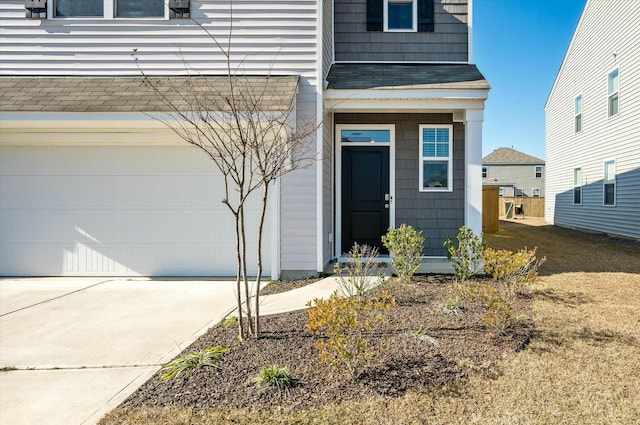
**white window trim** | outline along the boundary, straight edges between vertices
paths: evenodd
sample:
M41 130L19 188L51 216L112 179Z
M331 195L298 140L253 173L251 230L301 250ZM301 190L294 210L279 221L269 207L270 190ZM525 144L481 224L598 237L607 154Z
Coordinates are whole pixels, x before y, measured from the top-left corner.
M54 4L56 0L49 0L47 3L47 13L48 19L59 20L133 20L169 20L169 2L166 0L163 1L164 5L164 17L151 17L129 18L115 17L115 4L117 0L103 0L103 16L87 17L56 17Z
M453 192L453 125L420 124L419 129L418 157L419 159L419 192ZM448 149L449 147L448 157L423 157L422 152L423 154L423 129L430 128L440 129L445 128L449 130L448 135L449 133ZM429 161L437 161L441 162L446 160L448 163L448 188L423 188L423 176L424 172L423 167L424 160Z
M413 20L411 29L388 29L388 6L389 2L393 3L393 0L384 0L383 13L384 32L417 32L417 4L418 0L412 0L412 16Z
M583 201L583 197L584 193L583 194L584 183L583 185L584 179L584 169L581 165L580 167L574 167L573 169L572 178L573 182L572 189L572 205L582 205ZM580 187L580 201L579 203L575 203L575 199L574 192L576 188ZM580 170L581 176L577 186L576 183L575 174L576 170Z
M616 66L608 71L606 80L607 88L607 96L606 100L607 110L607 118L612 119L616 117L620 114L620 96L621 76L620 67ZM612 73L618 70L618 87L617 91L610 94L609 91L609 78ZM609 102L611 97L613 94L617 94L618 105L618 109L615 115L610 114Z
M532 197L541 197L541 192L540 188L532 188ZM535 193L537 190L538 194L536 195Z
M615 207L617 202L617 162L615 158L611 158L603 161L603 175L602 183L603 181L602 188L602 205L606 207ZM614 189L613 198L613 204L605 204L605 185L607 184L606 180L606 164L609 162L613 162L613 185Z
M542 179L543 177L543 167L538 165L539 166L534 166L534 178L537 179ZM537 176L538 172L537 171L538 168L540 168L540 177Z
M514 197L524 197L524 190L525 189L514 186ZM520 195L518 195L518 191L520 190L523 193Z
M504 187L500 186L499 189L499 195L500 197L504 197L505 189Z
M389 147L389 185L390 197L389 220L389 226L395 229L395 124L357 124L336 124L334 133L335 161L335 172L336 176L335 189L335 233L333 250L335 258L341 258L342 230L342 146L369 146L376 145ZM342 130L390 130L390 142L360 143L355 142L342 143L340 135Z
M574 133L577 134L582 132L583 128L583 124L584 124L582 119L583 115L583 107L584 99L582 94L579 94L574 97ZM576 102L579 97L580 99L580 111L578 112L575 110L576 106ZM580 130L576 130L576 120L580 115Z

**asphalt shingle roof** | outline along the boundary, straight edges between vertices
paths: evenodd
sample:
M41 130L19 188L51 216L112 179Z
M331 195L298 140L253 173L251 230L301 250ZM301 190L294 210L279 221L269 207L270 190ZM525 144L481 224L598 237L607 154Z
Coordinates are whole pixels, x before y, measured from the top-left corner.
M435 85L450 85L456 88L469 87L467 88L489 89L488 83L475 65L465 64L401 64L379 63L343 63L332 65L327 77L328 89L367 89L385 87L391 87Z
M158 93L140 77L0 77L0 111L8 112L31 111L66 112L166 112L171 110L164 98L180 108L189 109L195 97L204 104L202 109L217 111L226 109L222 97L230 94L227 76L210 76L208 77L150 77L153 86L158 88ZM239 93L251 93L250 97L258 98L265 103L263 110L279 111L288 109L296 92L299 76L271 76L269 77L238 77L234 80Z
M495 150L483 158L483 164L545 164L545 161L527 154L521 152L511 148L502 147Z

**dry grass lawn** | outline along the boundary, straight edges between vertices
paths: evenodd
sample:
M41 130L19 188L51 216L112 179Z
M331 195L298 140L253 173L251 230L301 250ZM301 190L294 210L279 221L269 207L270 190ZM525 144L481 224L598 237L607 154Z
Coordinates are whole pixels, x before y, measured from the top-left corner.
M462 385L430 394L409 394L397 399L369 399L364 402L328 406L320 410L308 411L236 411L232 412L196 411L177 407L160 410L143 409L114 411L101 421L101 425L122 424L471 424L639 424L640 411L640 244L573 232L549 226L534 227L502 222L500 232L486 237L491 247L513 249L538 246L538 253L549 258L542 268L540 282L533 287L536 333L527 349L504 359L497 368L489 372L475 375Z

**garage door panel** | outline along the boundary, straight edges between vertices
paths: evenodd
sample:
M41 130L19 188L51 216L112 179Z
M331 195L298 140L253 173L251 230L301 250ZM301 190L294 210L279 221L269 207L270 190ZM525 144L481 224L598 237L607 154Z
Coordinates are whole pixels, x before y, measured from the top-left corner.
M235 275L235 235L232 215L222 203L222 182L212 163L191 147L77 147L3 147L0 167L0 275L168 275L172 276ZM250 264L255 264L255 244L260 201L257 196L247 207ZM270 266L269 223L265 227L265 266Z

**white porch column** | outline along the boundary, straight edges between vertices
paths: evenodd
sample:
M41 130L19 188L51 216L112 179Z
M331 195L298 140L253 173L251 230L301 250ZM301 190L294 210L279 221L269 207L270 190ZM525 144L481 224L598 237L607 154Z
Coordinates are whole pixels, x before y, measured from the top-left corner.
M465 161L466 165L465 176L465 224L472 229L474 234L480 235L482 231L482 136L483 110L467 109L465 116Z

